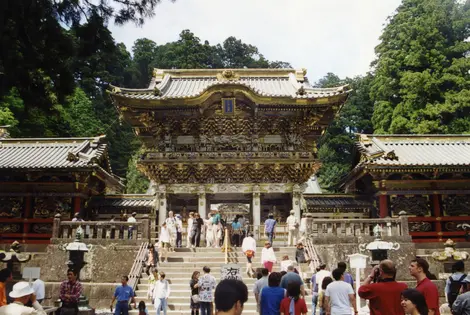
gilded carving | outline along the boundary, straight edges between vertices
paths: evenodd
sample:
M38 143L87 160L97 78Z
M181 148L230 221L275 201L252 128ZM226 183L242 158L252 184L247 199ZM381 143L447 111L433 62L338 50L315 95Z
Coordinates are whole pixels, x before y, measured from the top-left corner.
M16 233L20 232L20 225L18 224L1 224L0 227L0 233Z
M62 218L71 219L71 207L72 203L71 198L47 197L37 197L34 202L33 215L34 218L51 218L57 214L61 214Z
M233 81L241 79L239 78L241 77L232 70L228 69L225 70L223 70L222 73L217 74L217 79L220 81Z
M430 210L430 206L428 198L421 196L406 197L404 196L397 196L391 200L391 207L393 215L397 216L403 211L409 215L424 216L429 214Z
M13 218L19 218L22 216L23 202L23 198L21 197L3 197L1 198L0 199L0 217Z
M32 230L34 233L43 234L51 234L52 232L52 224L41 224L37 223L32 225Z
M452 196L448 196L443 200L442 205L446 215L451 216L468 215L470 212L470 195L454 195Z
M427 222L410 222L409 225L409 231L412 232L427 232L432 230L432 226L431 223Z

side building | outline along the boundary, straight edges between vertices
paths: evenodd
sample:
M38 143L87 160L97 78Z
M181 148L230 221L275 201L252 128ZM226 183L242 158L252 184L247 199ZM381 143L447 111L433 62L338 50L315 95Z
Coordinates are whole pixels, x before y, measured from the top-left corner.
M344 183L345 193L351 193L368 198L375 204L377 217L397 217L400 213L409 216L409 230L414 242L441 242L451 238L455 241L465 241L466 231L470 231L470 135L372 135L358 134L356 161L355 166Z
M71 220L74 213L81 213L82 218L91 219L93 214L86 210L88 201L94 196L115 192L120 192L123 188L120 178L113 174L110 166L106 144L103 137L81 138L16 139L8 138L0 139L0 243L10 243L17 240L23 243L34 244L48 244L52 235L53 216L59 212L64 220Z

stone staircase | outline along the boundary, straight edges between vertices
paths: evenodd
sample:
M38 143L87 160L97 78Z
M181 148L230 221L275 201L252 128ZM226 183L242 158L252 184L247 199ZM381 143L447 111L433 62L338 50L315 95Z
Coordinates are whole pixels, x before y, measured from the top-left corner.
M165 272L166 278L170 283L171 293L168 302L168 314L190 314L190 292L189 283L193 271L197 270L203 273L202 269L205 265L211 268L211 273L219 282L221 265L225 263L225 254L220 249L208 248L200 248L192 249L182 248L168 254L168 263L160 263L159 271ZM240 248L234 248L228 253L229 259L229 263L238 263L241 268L243 280L248 287L249 297L247 302L244 307L244 313L256 313L256 303L253 291L253 285L256 279L249 278L245 271L246 259ZM147 299L148 281L147 275L144 272L136 289L136 296L137 305L141 300L145 302L150 313L154 314L155 310L150 299ZM291 260L294 260L295 247L283 247L275 249L276 256L279 262L284 255L288 255ZM254 258L253 269L261 267L260 259L261 247L257 249L258 256ZM301 266L303 272L304 278L310 278L311 274L306 265ZM307 289L307 294L306 301L310 311L311 308L311 300L310 289ZM272 269L279 272L279 263ZM137 310L132 310L129 314L137 314Z

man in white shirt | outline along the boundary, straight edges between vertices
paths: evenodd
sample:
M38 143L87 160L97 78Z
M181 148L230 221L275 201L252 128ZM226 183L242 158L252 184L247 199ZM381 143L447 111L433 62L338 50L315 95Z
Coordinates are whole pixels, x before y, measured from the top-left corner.
M326 308L326 315L351 315L351 307L355 308L354 309L354 314L358 313L356 307L354 291L351 285L344 281L344 270L339 268L333 270L332 275L335 281L328 285L325 291L325 300L324 305Z
M136 223L136 217L137 213L135 212L133 212L131 216L128 218L127 222L130 223ZM128 238L131 239L132 239L134 228L134 226L133 225L129 225L128 228Z
M312 219L312 214L308 213L303 213L302 217L300 221L299 234L300 238L299 238L298 242L301 242L305 240L307 236L308 230L308 226L311 224L309 224Z
M160 313L160 309L163 309L163 314L165 315L167 314L168 300L168 299L170 295L170 287L169 283L165 278L165 273L160 271L159 276L159 280L157 280L154 286L153 294L154 304L157 311L156 314L159 315Z
M170 235L166 222L163 222L162 226L161 227L159 238L160 246L162 254L160 258L160 260L161 258L163 263L167 263L168 251L169 246L170 248Z
M288 217L286 222L288 227L288 246L292 246L297 244L298 232L299 224L298 220L295 215L295 211L291 209L290 214L290 216Z
M33 289L36 297L36 300L41 304L45 297L45 283L41 280L38 277L32 284Z
M246 272L249 276L251 276L253 272L252 267L252 259L255 255L256 249L256 241L253 236L254 236L253 233L249 233L248 237L244 238L242 245L242 250L246 257L247 257Z
M18 282L13 286L13 290L8 294L14 301L13 303L0 307L0 315L46 315L46 313L42 307L36 299L36 297L34 294L34 289L26 282ZM33 307L23 306L31 300Z

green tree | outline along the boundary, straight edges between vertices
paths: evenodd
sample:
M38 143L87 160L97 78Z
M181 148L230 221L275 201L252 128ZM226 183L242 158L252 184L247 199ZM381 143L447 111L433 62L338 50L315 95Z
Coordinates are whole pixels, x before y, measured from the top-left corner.
M318 174L320 183L323 189L330 191L338 191L340 182L350 171L354 156L355 133L373 133L371 119L373 108L373 103L370 98L370 86L373 76L369 74L363 77L347 78L343 80L333 73L328 73L325 77L321 78L315 85L319 87L329 87L348 84L353 90L337 118L334 119L320 140L318 154L322 166Z
M382 133L470 133L470 60L468 56L470 49L470 44L467 40L470 36L470 11L468 6L456 0L404 0L385 28L381 38L381 42L376 48L377 60L373 63L375 75L372 84L371 95L375 104L373 121L375 132Z
M150 182L148 178L139 171L136 166L140 154L138 151L129 161L128 168L126 176L126 193L134 194L139 193L144 193L149 187Z

